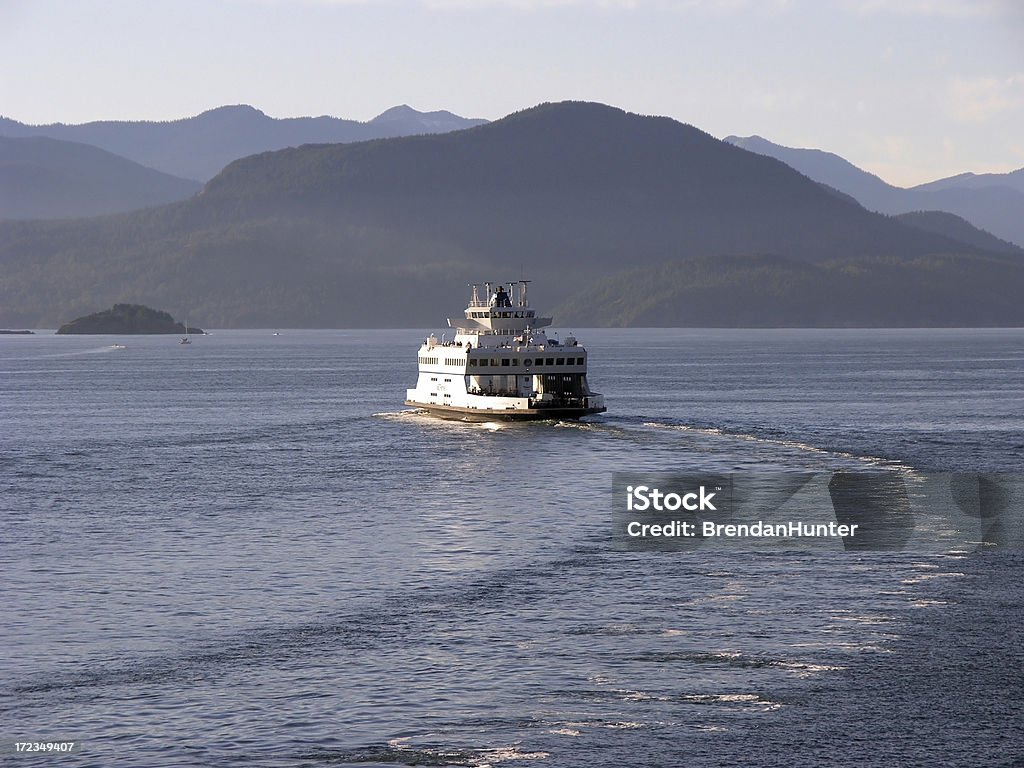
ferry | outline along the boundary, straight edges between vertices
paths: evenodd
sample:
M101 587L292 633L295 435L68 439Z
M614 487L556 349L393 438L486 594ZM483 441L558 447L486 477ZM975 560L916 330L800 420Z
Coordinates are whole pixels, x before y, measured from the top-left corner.
M527 299L529 280L521 280L516 283L485 283L472 285L471 298L462 318L447 318L455 336L450 340L430 334L418 351L418 378L416 388L408 389L405 404L444 418L468 421L567 420L605 412L604 396L590 390L587 378L587 351L574 336L549 338L544 329L552 324L552 317L538 317Z

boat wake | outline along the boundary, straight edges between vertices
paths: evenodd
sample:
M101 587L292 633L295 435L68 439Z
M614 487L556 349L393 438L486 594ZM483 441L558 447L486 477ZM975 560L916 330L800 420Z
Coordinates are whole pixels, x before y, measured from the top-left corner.
M372 417L401 422L412 422L435 428L454 430L476 429L477 430L496 431L516 427L527 427L528 423L500 422L473 422L450 419L440 419L432 415L425 409L409 409L399 411L374 413Z
M24 356L5 358L6 360L19 361L29 361L33 360L75 357L86 355L97 355L115 352L126 349L126 345L120 344L113 344L100 347L78 350L28 356Z
M376 418L380 418L396 420L402 420L424 416L428 413L422 409L405 409L398 411L389 411L373 413L372 416Z
M911 467L895 460L882 457L858 454L850 452L819 447L802 441L784 438L776 438L713 427L704 427L682 424L677 424L654 421L643 421L642 426L647 428L700 434L740 441L758 443L825 457L835 458L869 465L874 468L911 475L915 474L915 470Z
M898 473L909 476L916 476L917 472L913 467L893 459L820 446L804 441L783 437L777 437L711 426L705 426L654 420L642 417L615 416L585 420L547 420L528 422L465 422L437 419L424 409L409 409L399 411L374 413L373 417L405 421L412 420L423 424L458 429L470 427L492 431L508 429L546 429L569 430L585 434L601 435L632 440L643 439L652 432L674 432L776 448L822 459L853 463L868 469Z

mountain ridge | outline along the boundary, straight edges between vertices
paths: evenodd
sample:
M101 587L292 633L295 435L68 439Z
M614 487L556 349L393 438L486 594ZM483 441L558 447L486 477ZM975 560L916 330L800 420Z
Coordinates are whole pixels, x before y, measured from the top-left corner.
M0 117L0 135L12 137L42 136L92 145L159 171L191 180L207 181L233 160L260 152L311 143L341 143L432 132L458 130L485 123L481 120L464 118L445 111L423 113L409 107L388 119L374 122L390 110L366 122L328 116L275 118L250 105L240 104L215 107L193 116L164 121L95 121L79 124L28 125L6 117Z
M1024 247L1024 168L1007 174L962 174L909 188L897 187L862 169L838 155L823 150L786 147L755 135L750 137L728 136L724 141L756 153L776 158L812 179L850 195L870 210L892 215L929 210L942 211L958 215L978 228L1020 247Z
M664 117L643 117L597 103L545 104L460 132L282 149L233 161L194 198L159 208L89 220L0 224L0 263L7 279L0 286L0 324L43 327L55 313L64 318L121 302L173 307L214 327L431 327L463 303L466 282L532 277L534 300L547 306L588 294L592 287L634 269L656 271L663 265L699 265L688 283L685 266L674 268L669 286L685 302L701 284L726 293L711 305L724 309L685 321L727 326L728 295L759 295L762 286L776 284L773 323L788 318L787 302L803 308L799 323L871 325L898 314L874 303L869 292L852 288L864 273L890 297L917 295L930 307L907 305L902 322L922 324L941 314L947 324L1022 323L1024 312L1017 298L1024 284L1020 257L996 253L871 212L781 163L722 142L699 129ZM946 302L951 287L968 284L975 286L959 302ZM829 307L828 291L845 295L839 315ZM726 280L706 279L719 262ZM929 290L915 289L916 276Z

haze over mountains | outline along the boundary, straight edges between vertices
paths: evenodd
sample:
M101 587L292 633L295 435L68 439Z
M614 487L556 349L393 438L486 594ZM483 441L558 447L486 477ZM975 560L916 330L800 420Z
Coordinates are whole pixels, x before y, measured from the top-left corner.
M202 186L199 182L162 173L93 146L41 137L11 138L0 136L0 218L57 218L92 216L163 204L183 199L197 193Z
M121 301L145 303L212 327L433 327L464 301L466 282L533 278L535 301L548 306L565 298L559 323L674 325L1014 325L1023 323L1024 267L1019 253L961 241L946 225L917 226L866 210L772 158L751 153L667 118L640 117L605 105L567 102L536 107L465 131L354 143L305 146L250 156L230 164L195 197L163 207L85 221L0 222L0 325L47 327Z
M188 118L163 122L139 121L100 121L77 125L56 124L33 126L0 116L0 136L16 137L41 136L91 145L171 175L203 182L214 176L233 160L260 152L311 143L342 143L389 137L445 132L479 125L487 121L460 117L447 111L419 112L406 105L395 107L366 122L329 117L273 118L248 105L219 107Z
M972 224L1002 239L1024 247L1024 168L1005 174L963 174L907 189L891 185L834 154L815 149L790 148L773 143L759 136L742 137L728 136L725 141L753 152L776 158L809 177L849 195L870 210L891 214L898 214L916 211L944 211L958 215Z

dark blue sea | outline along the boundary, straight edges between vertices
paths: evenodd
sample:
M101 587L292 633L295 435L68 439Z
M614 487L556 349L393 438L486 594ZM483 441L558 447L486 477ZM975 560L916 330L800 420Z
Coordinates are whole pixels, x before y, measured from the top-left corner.
M175 337L0 336L0 764L7 766L537 766L1018 766L1024 764L1024 558L1018 547L886 551L714 549L683 552L622 551L611 544L610 521L612 473L675 471L730 473L862 470L914 473L1024 471L1024 330L590 330L577 333L590 352L590 384L607 397L609 412L581 423L457 424L411 413L400 405L416 378L416 350L425 331L222 331L181 346ZM17 753L15 743L75 741L69 755Z

